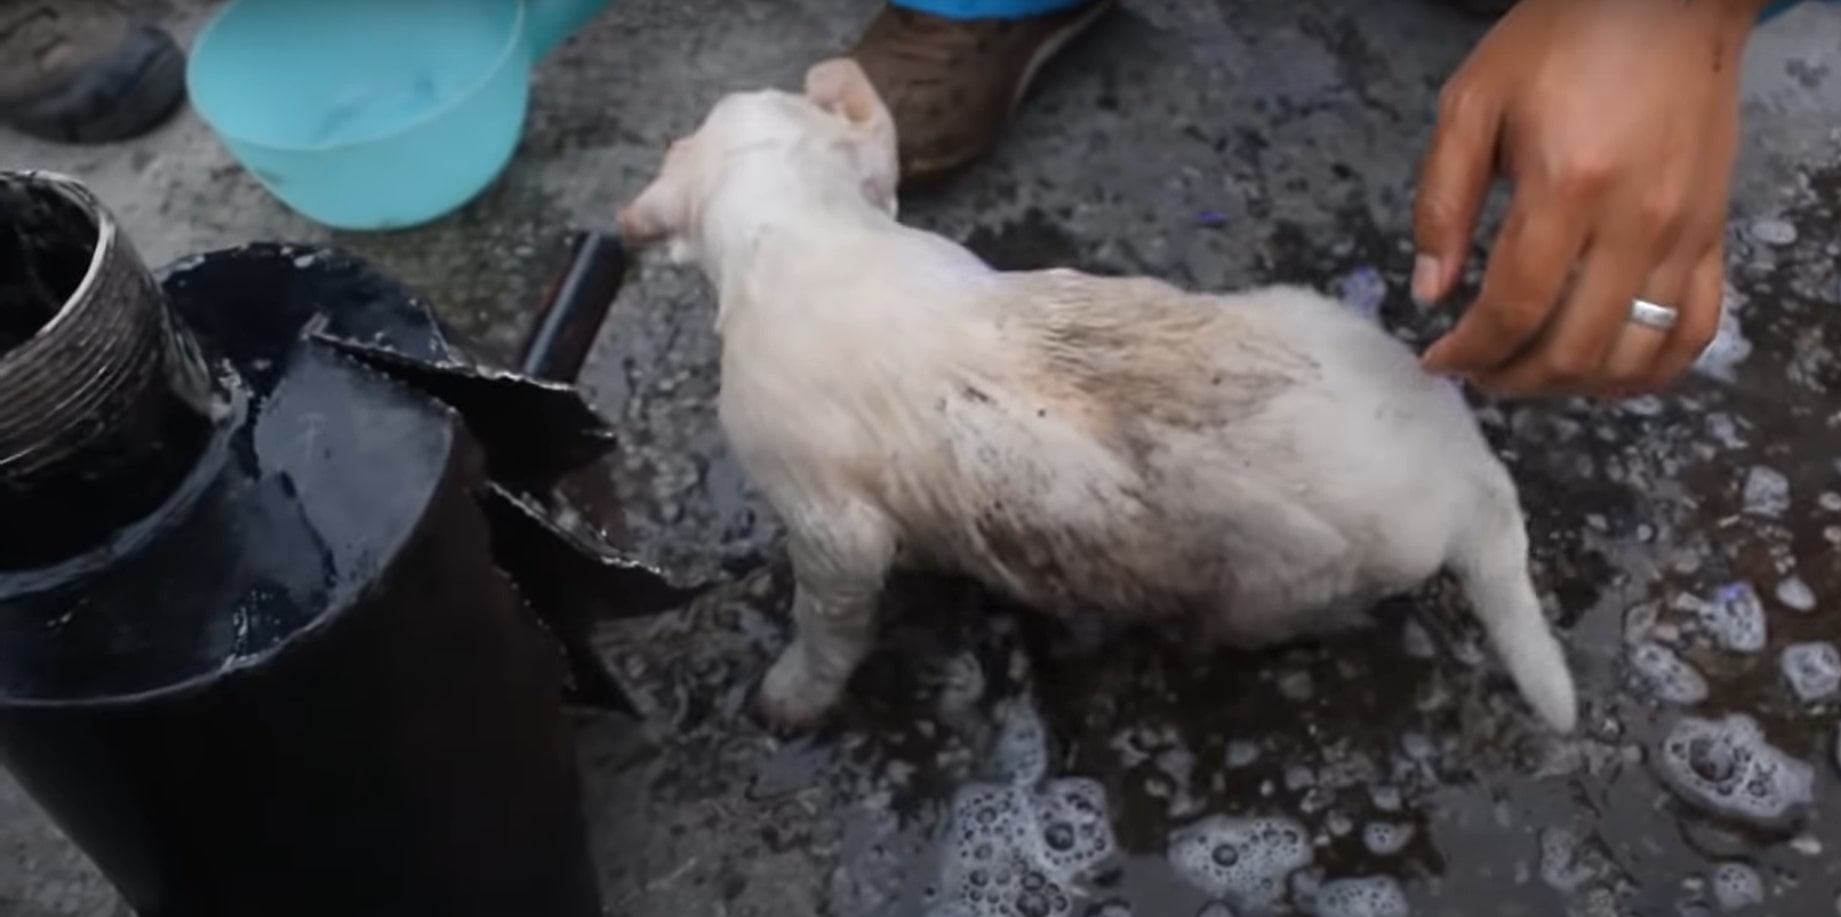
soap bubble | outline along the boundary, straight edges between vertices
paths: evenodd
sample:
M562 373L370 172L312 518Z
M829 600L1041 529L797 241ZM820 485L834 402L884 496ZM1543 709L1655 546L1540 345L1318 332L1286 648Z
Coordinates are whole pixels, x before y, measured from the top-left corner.
M1268 910L1284 895L1287 878L1295 871L1310 865L1314 857L1308 833L1299 823L1283 817L1240 817L1212 816L1173 834L1168 852L1169 863L1178 875L1213 898L1223 899L1239 907L1256 912Z
M1756 721L1745 714L1732 714L1718 720L1683 716L1664 739L1657 760L1660 774L1685 800L1715 813L1766 826L1780 824L1813 802L1813 767L1769 745Z

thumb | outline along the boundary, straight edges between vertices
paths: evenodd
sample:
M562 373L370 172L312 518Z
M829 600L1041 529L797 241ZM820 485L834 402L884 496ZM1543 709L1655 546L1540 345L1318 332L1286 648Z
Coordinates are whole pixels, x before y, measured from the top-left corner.
M1501 109L1495 97L1471 86L1461 74L1448 83L1441 96L1439 112L1429 149L1422 163L1415 200L1414 227L1416 254L1411 294L1422 306L1440 300L1451 291L1464 265L1483 198L1489 184L1498 146Z

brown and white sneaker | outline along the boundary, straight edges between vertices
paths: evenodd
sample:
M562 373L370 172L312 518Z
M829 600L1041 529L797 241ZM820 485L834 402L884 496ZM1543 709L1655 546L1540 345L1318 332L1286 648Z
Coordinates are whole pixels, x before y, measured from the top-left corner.
M1030 18L956 20L885 5L851 51L889 107L896 123L904 181L924 180L940 176L980 156L993 147L1012 113L1024 98L1043 65L1112 8L1117 0L1091 0L1065 10Z

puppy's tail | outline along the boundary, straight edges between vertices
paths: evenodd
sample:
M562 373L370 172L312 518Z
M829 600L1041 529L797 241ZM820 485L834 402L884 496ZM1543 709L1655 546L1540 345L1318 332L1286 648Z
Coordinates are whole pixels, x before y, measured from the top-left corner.
M1545 618L1528 569L1528 542L1524 521L1511 491L1505 503L1486 499L1472 537L1458 546L1451 565L1475 613L1517 687L1537 714L1559 733L1571 733L1577 722L1576 688L1562 649Z

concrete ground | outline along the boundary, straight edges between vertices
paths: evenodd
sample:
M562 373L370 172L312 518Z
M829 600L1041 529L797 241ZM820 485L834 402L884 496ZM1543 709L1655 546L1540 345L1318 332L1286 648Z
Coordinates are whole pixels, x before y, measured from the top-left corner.
M616 307L587 375L601 404L629 433L618 480L644 547L668 563L733 579L684 613L604 629L606 652L648 707L647 725L583 716L580 748L609 913L634 917L864 915L1230 915L1277 905L1328 915L1697 914L1730 907L1771 915L1835 914L1841 901L1841 802L1831 646L1841 628L1841 286L1836 212L1841 184L1841 8L1807 8L1774 23L1755 38L1746 70L1746 148L1732 218L1730 324L1699 376L1672 395L1619 406L1479 404L1488 431L1516 472L1531 516L1540 580L1559 618L1586 697L1581 735L1561 742L1535 729L1441 587L1390 608L1364 640L1192 662L1130 640L1106 654L953 583L898 588L884 646L842 721L819 737L781 743L748 717L747 694L784 634L785 568L775 525L724 454L713 412L717 360L709 292L692 276L649 265ZM909 206L907 219L967 241L997 263L1137 271L1216 290L1283 278L1336 290L1420 343L1445 319L1415 312L1404 296L1411 181L1439 85L1483 26L1429 2L1133 0L1056 67L994 158ZM193 115L124 146L72 150L0 133L0 166L56 168L91 182L153 263L251 240L331 241L372 258L419 287L483 354L506 356L522 333L546 252L569 226L600 225L722 91L796 81L806 63L844 46L874 9L868 0L623 0L541 67L524 148L500 182L465 211L430 227L383 236L332 235L288 213L235 166ZM9 781L0 780L0 916L126 914L108 887ZM175 0L144 6L190 37L208 7Z

